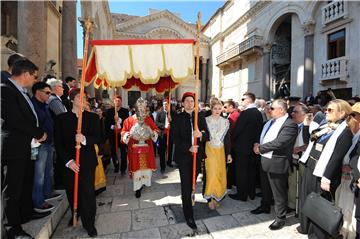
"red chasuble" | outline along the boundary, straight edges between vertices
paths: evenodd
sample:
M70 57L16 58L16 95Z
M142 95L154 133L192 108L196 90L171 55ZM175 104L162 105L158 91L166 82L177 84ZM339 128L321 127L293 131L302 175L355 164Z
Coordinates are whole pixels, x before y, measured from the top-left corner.
M128 163L128 168L130 177L132 177L134 173L139 170L148 169L156 170L156 164L154 152L152 139L145 140L148 146L146 150L148 152L139 152L138 148L132 146L138 143L138 141L130 137L128 144L128 151L127 155ZM137 123L136 115L129 117L125 120L123 124L123 128L121 133L122 139L126 132L130 132L131 128ZM159 131L153 120L148 116L146 116L144 123L150 127L154 131L159 132Z

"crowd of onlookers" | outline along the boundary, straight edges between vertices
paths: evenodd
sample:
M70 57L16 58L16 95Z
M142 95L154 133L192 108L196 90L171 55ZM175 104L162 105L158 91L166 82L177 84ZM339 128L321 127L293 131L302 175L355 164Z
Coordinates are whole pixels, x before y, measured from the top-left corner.
M295 212L301 222L298 231L312 238L331 238L339 235L332 235L302 211L308 197L312 192L319 193L324 198L330 201L334 199L336 204L342 209L344 223L339 232L344 238L359 238L360 212L358 193L360 186L359 146L360 126L360 97L354 97L347 101L336 98L331 89L316 95L303 98L290 97L268 101L257 97L251 92L245 92L239 102L230 99L223 102L213 97L209 102L199 102L199 119L206 119L209 135L209 142L223 146L227 134L226 169L224 173L226 188L236 190L236 194L229 194L230 199L242 201L252 200L257 196L262 196L261 205L250 212L254 214L270 213L273 204L276 217L273 223L269 226L271 230L278 230L284 227L287 214ZM67 189L64 172L78 172L79 168L63 146L69 143L65 137L67 130L76 125L69 112L75 113L74 108L78 109L79 96L78 83L74 77L67 77L62 81L53 76L48 76L36 82L38 68L31 61L18 54L10 56L8 63L9 69L2 72L1 86L2 102L2 193L6 217L8 238L14 238L19 235L25 238L32 237L21 229L22 223L49 215L55 207L51 202L62 196L54 189ZM84 100L85 112L95 112L98 117L92 121L99 125L85 125L86 130L100 132L95 141L87 135L73 133L76 141L82 144L86 154L86 147L96 144L98 148L97 155L106 170L112 160L115 173L127 174L127 147L117 133L127 118L135 114L135 106L123 107L121 96L114 96L112 102L88 97ZM180 102L152 96L149 100L147 111L159 130L158 140L154 144L154 150L159 156L160 172L164 174L166 167L178 166L173 160L176 144L176 130L172 127L178 115L187 110L184 101ZM215 174L206 165L206 159L202 162L205 184L209 184L211 178L205 176L208 169L208 176ZM225 194L215 198L208 197L209 209L215 209ZM85 220L83 223L90 236L97 236L94 224ZM216 126L222 132L223 137L211 135ZM216 120L219 115L225 120L220 127ZM94 189L80 180L80 185ZM25 89L31 89L31 97ZM82 217L87 217L83 211ZM87 118L92 119L92 114Z

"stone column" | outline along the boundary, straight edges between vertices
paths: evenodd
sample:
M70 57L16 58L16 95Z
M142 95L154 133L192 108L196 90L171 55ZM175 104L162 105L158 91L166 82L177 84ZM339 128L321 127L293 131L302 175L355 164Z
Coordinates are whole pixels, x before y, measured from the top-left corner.
M202 58L202 62L201 60L202 67L202 71L201 88L201 101L205 102L206 100L206 90L208 89L206 89L207 71L207 58L206 60L203 56Z
M263 74L262 91L262 95L261 97L266 100L269 100L270 98L270 60L271 44L266 44L263 49L262 62L263 60Z
M315 22L313 21L307 21L303 26L305 40L304 53L304 74L303 93L303 97L305 97L309 95L309 94L313 94L313 77L314 73L313 71L314 49L314 34Z
M18 22L17 26L18 44L18 52L24 55L33 62L39 67L39 76L42 76L45 68L46 60L46 39L47 35L46 30L46 19L47 17L45 5L48 3L41 1L18 1L18 11L17 18Z
M66 76L71 76L77 79L77 48L76 25L76 1L63 1L62 20L62 34L61 45L62 43L61 52L62 79L65 80Z
M208 102L209 102L209 100L212 94L212 80L210 80L210 78L212 79L212 67L211 69L212 65L210 63L210 59L207 59L206 64L206 73L207 77L206 81L207 87L206 97L205 101Z

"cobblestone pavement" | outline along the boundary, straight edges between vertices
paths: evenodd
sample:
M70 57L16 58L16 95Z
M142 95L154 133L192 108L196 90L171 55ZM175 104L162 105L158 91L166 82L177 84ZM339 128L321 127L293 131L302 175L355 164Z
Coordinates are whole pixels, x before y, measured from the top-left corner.
M269 214L253 215L249 212L260 204L260 198L244 202L235 201L226 196L217 210L211 211L207 206L206 201L201 196L202 185L199 179L197 185L196 204L194 209L195 219L198 226L198 232L194 233L186 224L182 214L180 182L178 168L167 168L163 175L158 171L154 173L151 187L143 189L141 198L135 198L132 188L132 182L128 177L113 173L112 167L107 172L107 190L97 197L97 206L96 227L100 238L120 238L124 239L137 238L141 239L150 238L160 238L165 239L193 237L198 238L212 238L216 239L235 238L255 238L259 239L278 238L308 238L296 232L296 228L299 224L297 218L290 215L284 228L278 231L271 231L268 227L274 219L273 211ZM66 226L71 216L68 209L51 238L87 238L87 232L81 227L75 228Z

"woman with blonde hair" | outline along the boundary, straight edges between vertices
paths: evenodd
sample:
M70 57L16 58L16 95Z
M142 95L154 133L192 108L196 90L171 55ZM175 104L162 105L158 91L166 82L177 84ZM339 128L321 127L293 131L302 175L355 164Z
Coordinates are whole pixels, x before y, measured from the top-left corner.
M218 202L226 195L227 186L226 177L226 163L231 163L232 159L230 153L231 146L230 144L229 123L228 119L221 117L222 109L222 102L216 98L212 98L210 101L211 111L211 115L206 118L206 122L210 136L210 141L206 142L205 153L206 151L205 168L205 185L204 196L208 201L209 208L213 210L219 206Z
M339 99L331 100L326 109L326 117L327 123L322 124L311 132L310 141L309 146L299 161L305 164L304 178L301 186L300 199L300 228L302 233L308 233L310 238L317 238L322 239L332 237L325 231L316 225L317 222L313 222L307 218L302 214L301 209L304 204L306 197L312 192L319 193L325 198L330 201L334 198L335 192L341 181L341 171L343 159L352 144L352 133L347 124L346 120L350 115L352 111L351 107L346 101Z

